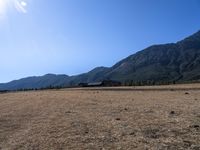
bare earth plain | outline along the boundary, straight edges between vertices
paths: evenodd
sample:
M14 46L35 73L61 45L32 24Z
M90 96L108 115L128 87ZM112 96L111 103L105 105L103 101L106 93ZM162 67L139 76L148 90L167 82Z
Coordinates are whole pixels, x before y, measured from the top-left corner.
M161 86L133 87L93 88L82 88L72 89L52 90L5 93L0 93L0 149L5 150L60 150L64 149L68 150L80 150L84 149L93 150L106 150L110 149L119 150L145 149L155 150L162 149L166 150L189 149L200 150L200 84L186 84L184 85Z

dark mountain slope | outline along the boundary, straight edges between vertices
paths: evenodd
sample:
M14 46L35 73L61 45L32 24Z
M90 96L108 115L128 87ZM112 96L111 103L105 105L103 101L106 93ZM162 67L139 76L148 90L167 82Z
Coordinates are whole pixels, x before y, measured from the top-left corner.
M76 76L58 75L48 74L44 76L38 77L30 77L18 80L13 81L5 84L0 84L0 90L11 90L29 88L41 88L50 86L67 86L76 85L81 82L93 82L100 81L104 79L109 79L123 81L131 80L135 82L140 81L146 81L148 80L158 82L168 82L177 81L182 82L187 81L200 80L200 31L183 40L176 43L166 44L160 45L156 45L149 47L130 56L120 61L110 68L102 67L98 67L94 69L87 73L81 74Z
M165 79L167 80L171 79L171 76L177 76L178 74L178 70L177 66L173 63L169 66L170 62L175 60L174 57L178 56L177 46L174 44L169 44L165 45L159 45L150 47L142 51L130 56L127 58L121 61L112 67L110 72L106 75L111 78L124 80L131 79L136 81L137 80L161 80ZM174 70L171 73L170 70Z
M194 80L199 79L200 71L200 32L197 33L189 37L182 41L176 43L161 45L157 45L149 47L142 51L136 53L136 54L132 55L121 61L112 67L110 71L106 76L113 79L124 80L130 79L135 81L142 80L168 81L181 80L179 81Z

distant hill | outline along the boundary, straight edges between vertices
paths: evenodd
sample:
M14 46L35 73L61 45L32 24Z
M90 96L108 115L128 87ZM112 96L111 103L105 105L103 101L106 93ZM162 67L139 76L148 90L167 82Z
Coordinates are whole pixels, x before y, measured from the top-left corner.
M26 89L44 88L51 86L63 86L67 83L69 82L69 76L65 75L57 75L51 74L47 74L43 76L33 77L31 77L23 78L19 80L15 80L7 83L1 84L0 85L0 90L9 90Z
M50 86L69 86L76 85L81 82L92 82L101 81L105 79L109 79L116 80L123 82L129 81L136 82L140 81L165 82L175 82L196 81L200 80L200 31L183 40L176 43L165 44L159 45L155 45L151 46L128 57L120 61L113 66L109 68L105 67L98 67L94 69L87 73L82 74L75 76L59 75L49 74L39 77L29 77L3 84L0 84L0 90L12 90L30 88L42 88Z

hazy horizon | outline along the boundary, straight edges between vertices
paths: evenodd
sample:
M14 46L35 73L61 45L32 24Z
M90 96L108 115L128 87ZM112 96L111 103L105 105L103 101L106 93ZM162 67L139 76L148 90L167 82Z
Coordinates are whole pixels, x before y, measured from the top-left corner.
M75 75L86 72L96 67L101 66L109 67L113 65L118 61L132 54L149 46L156 44L174 43L200 30L200 14L199 9L200 5L200 1L196 0L171 0L167 1L157 0L133 0L111 0L107 1L87 0L83 1L79 0L68 0L64 1L42 0L0 0L0 31L1 57L0 62L1 66L0 83L22 78L29 76L38 76L50 73L59 74Z

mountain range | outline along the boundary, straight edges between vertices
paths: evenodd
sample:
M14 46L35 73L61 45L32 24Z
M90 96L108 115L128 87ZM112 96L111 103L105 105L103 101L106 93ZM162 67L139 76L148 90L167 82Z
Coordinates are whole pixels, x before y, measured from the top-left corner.
M47 74L43 76L33 77L29 77L18 80L10 81L12 82L4 83L0 84L0 90L7 90L30 89L38 89L48 87L50 86L55 87L66 87L73 86L77 85L82 82L86 83L91 82L96 82L101 81L107 79L111 80L115 80L123 82L129 81L136 82L143 81L162 82L183 82L200 81L200 30L198 32L176 43L172 43L159 45L154 45L147 48L127 57L117 63L111 67L98 67L86 73L74 76L63 75Z

